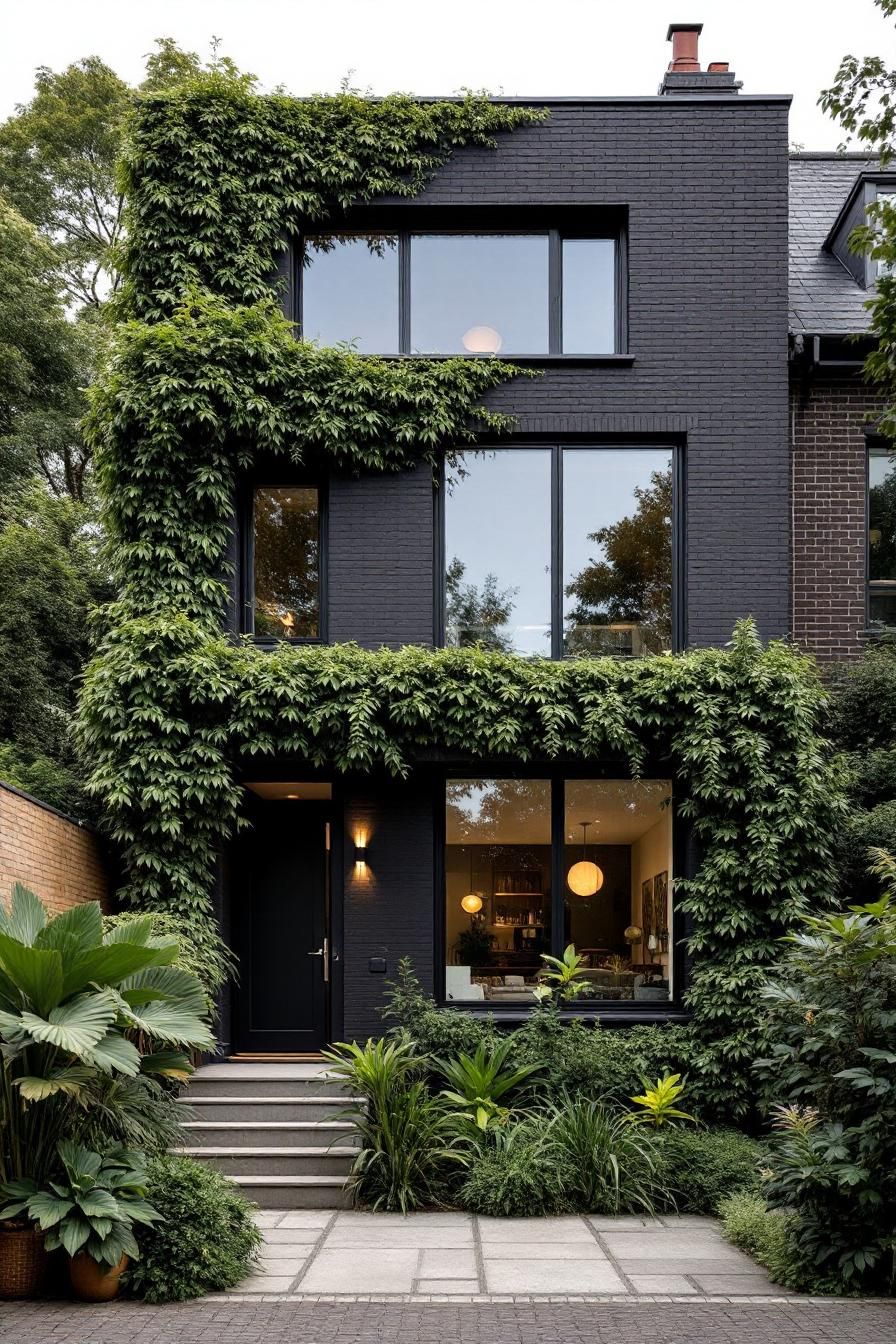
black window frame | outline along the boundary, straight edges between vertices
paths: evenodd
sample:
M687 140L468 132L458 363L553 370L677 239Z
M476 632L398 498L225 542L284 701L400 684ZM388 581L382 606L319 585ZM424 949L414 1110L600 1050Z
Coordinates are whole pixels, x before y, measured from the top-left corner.
M434 874L435 912L434 938L435 998L438 1006L455 1011L487 1014L500 1022L524 1021L538 1005L521 1003L511 1006L485 1000L447 1000L445 989L447 946L446 796L448 782L457 779L539 779L551 781L551 955L562 955L565 899L565 782L576 780L620 780L626 775L619 763L595 762L585 768L580 765L529 763L524 769L497 762L470 762L464 767L448 769L436 785L434 802L435 870ZM670 912L669 947L672 998L655 1001L601 999L582 995L562 1008L563 1018L613 1019L619 1022L685 1019L688 1015L684 1001L689 979L689 955L686 947L691 923L675 894L676 881L693 875L691 830L676 806L676 778L662 763L649 763L640 777L645 780L671 778L672 840L669 873Z
M866 632L872 636L889 634L896 630L896 626L879 623L872 623L871 610L871 600L873 596L896 596L896 579L888 580L873 580L870 576L870 530L871 526L870 509L870 466L872 456L879 454L888 456L896 460L896 448L889 441L879 437L869 437L866 445L865 470L865 614Z
M293 253L295 262L288 313L302 334L305 236L362 236L377 233L398 239L398 351L364 352L372 357L393 358L449 358L492 359L495 355L472 352L416 352L411 349L411 240L412 236L477 235L548 236L548 351L500 351L498 358L510 360L564 359L574 361L628 359L628 274L627 229L624 219L614 218L610 223L580 224L558 227L534 224L528 227L505 226L491 216L483 224L474 219L462 223L457 221L442 226L428 218L414 225L402 221L400 227L392 227L387 219L349 225L344 223L337 229L315 228L298 237ZM614 350L565 352L562 348L562 244L565 239L598 239L611 238L615 244L614 275Z
M656 439L646 436L630 439L603 440L591 437L580 440L524 440L519 436L498 444L483 443L460 451L474 453L478 450L498 452L518 448L550 450L552 454L550 475L551 483L551 661L559 661L567 657L563 649L563 453L568 450L635 450L647 448L664 449L670 453L672 461L672 575L671 646L674 653L686 648L685 555L685 470L683 445L670 438ZM447 466L440 472L436 493L435 524L435 614L433 638L435 647L446 647L446 532Z
M326 480L315 477L291 478L266 474L245 483L238 505L241 541L238 627L240 633L250 636L254 643L262 647L276 647L282 644L299 645L315 645L328 643L327 615L328 527L328 488ZM255 590L254 553L255 549L254 504L256 491L266 489L290 489L316 489L318 497L318 633L314 636L281 636L257 635L254 628Z

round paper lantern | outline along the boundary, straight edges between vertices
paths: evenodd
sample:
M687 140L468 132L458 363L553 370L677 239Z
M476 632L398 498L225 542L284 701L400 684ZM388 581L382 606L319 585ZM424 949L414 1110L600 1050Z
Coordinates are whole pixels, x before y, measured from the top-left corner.
M585 897L593 895L602 887L604 879L603 873L595 863L586 860L582 860L572 865L567 874L568 886L574 894Z
M500 335L493 327L484 326L475 326L466 331L462 338L462 343L465 349L472 353L483 353L496 354L500 351L502 344L502 339Z
M483 904L482 898L477 893L470 893L461 899L461 905L464 911L472 915L481 911Z

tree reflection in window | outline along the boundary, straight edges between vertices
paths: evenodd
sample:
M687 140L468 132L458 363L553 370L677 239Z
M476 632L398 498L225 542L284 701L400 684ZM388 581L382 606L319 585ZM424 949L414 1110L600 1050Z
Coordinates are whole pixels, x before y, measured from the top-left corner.
M458 647L480 646L494 651L509 652L513 650L513 641L507 630L513 610L513 600L518 590L514 588L499 589L496 574L490 573L485 574L481 587L463 581L466 567L457 556L449 562L446 571L446 640L449 646Z
M316 488L300 487L268 488L256 489L254 500L254 634L264 638L317 638L319 634L319 594L320 560L318 492Z
M632 487L633 511L588 533L588 540L597 551L565 584L565 653L635 655L661 652L672 647L672 463L663 469L650 471L648 483ZM570 480L571 454L566 453L566 482L578 491L581 483ZM609 467L611 454L606 454L601 465ZM600 498L600 483L594 481L595 493Z

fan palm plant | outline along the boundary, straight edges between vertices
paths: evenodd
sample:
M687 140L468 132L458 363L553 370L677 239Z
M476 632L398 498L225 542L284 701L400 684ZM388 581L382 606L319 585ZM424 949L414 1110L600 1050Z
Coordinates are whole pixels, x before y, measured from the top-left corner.
M76 1120L99 1094L108 1095L108 1080L144 1076L183 1079L193 1070L186 1050L211 1048L215 1044L206 1019L206 1000L196 975L173 964L179 951L175 940L154 938L152 916L137 917L103 935L100 905L86 901L51 920L36 895L17 883L8 911L0 904L0 1180L45 1180L55 1167L57 1142L78 1129Z

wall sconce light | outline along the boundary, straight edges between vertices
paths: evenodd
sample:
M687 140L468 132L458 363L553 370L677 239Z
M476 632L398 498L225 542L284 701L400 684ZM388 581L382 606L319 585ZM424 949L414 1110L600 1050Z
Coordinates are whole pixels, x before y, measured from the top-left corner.
M364 834L358 834L355 839L355 867L361 869L366 868L368 851L367 838Z

